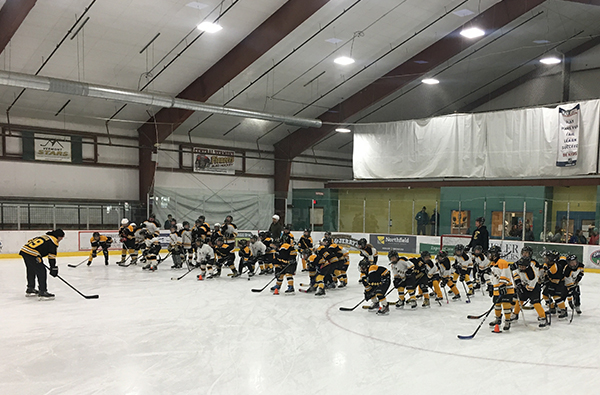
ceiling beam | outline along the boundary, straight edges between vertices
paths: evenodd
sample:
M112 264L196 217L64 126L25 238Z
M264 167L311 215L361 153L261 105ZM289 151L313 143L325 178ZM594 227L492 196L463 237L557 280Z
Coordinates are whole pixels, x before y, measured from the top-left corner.
M459 34L463 27L453 31L411 58L388 73L319 117L325 123L342 123L354 115L387 97L412 82L421 78L426 74L479 41L465 38ZM487 36L518 18L546 1L544 0L503 0L480 14L472 20L472 24L479 26L486 31ZM334 131L335 125L324 125L321 129L311 128L296 131L275 144L275 153L279 160L290 160L297 156ZM428 63L415 63L416 60L424 60Z
M204 102L246 69L331 0L289 0L222 58L181 92L177 97L190 100ZM138 129L140 140L140 146L152 147L166 140L173 132L179 126L192 115L194 111L175 109L162 109L157 114ZM151 192L155 171L155 166L151 159L152 150L148 148L140 148L140 200L145 201L147 193Z
M574 2L591 5L600 6L600 0L566 0L564 1Z
M543 76L546 72L547 67L537 66L535 69L515 79L487 94L461 107L461 108L456 111L460 113L470 112L522 85L527 82ZM600 45L600 36L598 36L585 42L582 44L565 53L565 62L570 62L571 59L599 45ZM568 92L563 92L563 99L565 99L565 94Z
M28 14L34 6L37 0L7 0L0 10L0 53L2 53Z

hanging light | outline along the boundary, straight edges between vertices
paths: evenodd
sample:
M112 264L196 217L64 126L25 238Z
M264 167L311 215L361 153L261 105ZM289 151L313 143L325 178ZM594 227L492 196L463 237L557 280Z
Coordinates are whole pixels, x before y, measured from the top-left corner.
M337 58L333 61L337 64L342 65L349 65L355 63L355 61L353 58L345 56L342 56Z
M339 127L335 129L336 132L341 133L350 133L351 131L351 129L344 127Z
M561 59L555 56L548 56L541 59L540 58L540 62L546 65L553 65L561 63Z
M207 33L215 33L223 29L222 26L216 23L213 23L207 21L200 23L197 27L197 29L203 31Z
M460 34L465 37L471 39L483 36L485 35L485 33L482 29L475 27L469 27L471 28L466 28L461 31Z
M439 84L440 81L434 78L427 78L422 80L422 83L430 85L434 85Z

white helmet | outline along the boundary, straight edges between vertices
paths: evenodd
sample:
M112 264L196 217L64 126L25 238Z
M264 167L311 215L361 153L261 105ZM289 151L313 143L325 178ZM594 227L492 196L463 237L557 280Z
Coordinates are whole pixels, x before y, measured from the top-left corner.
M214 226L216 228L221 226L221 224L219 223L215 223Z
M184 228L182 223L177 223L177 231L179 231L183 229Z
M129 222L129 220L127 218L123 218L121 221L121 225L123 225L123 226L128 224Z

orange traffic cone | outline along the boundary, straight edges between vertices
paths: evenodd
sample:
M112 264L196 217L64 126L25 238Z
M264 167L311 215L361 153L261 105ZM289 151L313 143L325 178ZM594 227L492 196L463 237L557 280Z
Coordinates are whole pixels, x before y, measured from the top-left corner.
M500 333L500 329L499 324L497 324L494 326L494 330L492 330L496 333Z
M202 281L203 279L202 275L201 274L197 276L198 280L198 281Z
M279 295L279 290L280 289L276 288L273 293L275 295Z

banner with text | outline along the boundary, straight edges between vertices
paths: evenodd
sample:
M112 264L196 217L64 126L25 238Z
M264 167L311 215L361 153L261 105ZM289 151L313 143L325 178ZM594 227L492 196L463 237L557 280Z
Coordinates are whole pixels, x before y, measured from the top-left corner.
M207 173L230 174L235 174L235 152L215 149L199 148L194 148L193 152L194 156L194 172Z
M581 113L580 104L569 110L558 107L559 115L559 129L558 148L556 166L561 167L567 167L576 166L578 155L579 141L580 115Z
M72 162L71 149L70 137L35 134L34 142L35 160L47 161L68 162Z
M417 236L391 235L376 235L370 234L370 243L379 251L383 251L388 252L392 250L399 252L405 252L412 253L416 252Z

